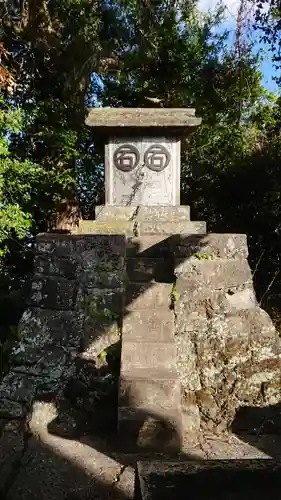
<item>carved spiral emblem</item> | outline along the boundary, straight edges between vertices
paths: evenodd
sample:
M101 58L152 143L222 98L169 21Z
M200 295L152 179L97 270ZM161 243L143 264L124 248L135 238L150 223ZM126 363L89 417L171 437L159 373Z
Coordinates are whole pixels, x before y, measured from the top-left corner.
M128 144L124 144L116 149L113 155L113 162L115 167L120 170L124 172L129 172L133 170L138 164L140 160L140 154L138 150L135 146Z
M160 145L152 145L145 151L144 156L144 162L147 167L151 170L156 172L160 172L161 171L167 167L170 161L171 157L169 151L164 146Z

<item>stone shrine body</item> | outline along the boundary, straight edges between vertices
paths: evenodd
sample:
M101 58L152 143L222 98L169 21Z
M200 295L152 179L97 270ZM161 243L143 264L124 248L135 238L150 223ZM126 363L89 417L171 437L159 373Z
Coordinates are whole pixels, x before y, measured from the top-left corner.
M100 131L104 131L107 137L107 143L105 149L105 203L110 205L133 206L143 205L148 206L175 206L180 204L180 135L186 135L201 123L201 119L195 117L195 109L151 109L147 108L133 109L115 109L111 108L90 110L86 123Z

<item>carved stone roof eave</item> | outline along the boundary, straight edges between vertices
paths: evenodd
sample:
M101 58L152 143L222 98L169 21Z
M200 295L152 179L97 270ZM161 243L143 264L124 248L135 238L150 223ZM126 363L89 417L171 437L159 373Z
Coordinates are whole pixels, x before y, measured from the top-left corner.
M88 110L88 114L85 121L86 125L93 128L98 132L102 132L108 135L112 133L116 134L121 133L123 136L127 131L131 134L142 129L142 134L153 130L153 133L158 132L162 134L166 132L180 134L185 134L197 128L201 123L202 119L195 116L195 109L189 108L93 108Z

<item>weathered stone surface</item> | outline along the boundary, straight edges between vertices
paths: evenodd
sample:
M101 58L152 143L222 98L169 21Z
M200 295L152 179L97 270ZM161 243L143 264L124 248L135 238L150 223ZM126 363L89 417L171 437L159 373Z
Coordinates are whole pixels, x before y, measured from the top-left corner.
M46 254L55 257L67 257L75 255L78 257L81 252L92 250L94 249L98 258L106 254L117 254L124 255L126 242L124 237L120 234L87 234L84 236L80 236L73 234L69 235L49 233L42 233L37 236L36 241L36 249L39 254ZM96 223L93 221L84 221L85 223L94 224Z
M211 317L215 314L223 314L243 310L251 309L257 307L257 303L253 287L247 283L239 286L231 287L227 287L223 290L213 290L209 287L205 286L199 286L195 280L178 279L176 288L177 299L175 303L175 309L179 320L183 319L184 322L189 313L196 312Z
M231 288L246 283L251 283L252 279L251 271L247 260L225 259L203 260L193 259L189 259L181 263L176 260L175 273L177 277L183 277L187 280L193 279L197 282L199 286L207 286L213 288L211 290Z
M76 249L76 240L73 236L69 235L60 234L42 233L37 236L36 241L36 249L39 254L49 254L58 256L62 257L66 257L74 253Z
M77 250L79 250L79 260L80 282L86 286L90 287L113 288L118 288L124 284L125 274L125 259L126 243L125 239L122 235L118 236L114 235L95 235L84 238L84 245L82 245L80 240Z
M145 310L141 311L131 311L126 314L123 319L122 334L123 341L131 340L129 341L144 341L146 340L158 342L165 341L172 341L174 337L174 320L173 311L169 310L152 310L150 311Z
M73 280L72 281L61 278L49 277L44 278L39 276L34 276L31 288L31 293L27 303L32 306L36 306L51 310L53 309L64 310L70 310L74 308L77 292L77 282Z
M178 366L184 390L183 404L187 412L193 411L196 405L199 410L201 427L210 429L227 427L231 422L237 408L246 400L253 405L275 403L280 397L281 384L280 380L281 358L281 346L280 339L268 315L258 307L245 310L241 310L233 314L216 314L209 318L196 311L189 315L186 322L182 321L177 329L176 339L178 348Z
M118 414L118 428L120 435L124 435L124 440L123 444L125 449L128 441L129 447L132 442L139 450L151 450L164 452L179 452L182 445L182 434L181 415L179 411L166 411L160 408L153 411L149 411L144 409L135 409L124 407L119 407Z
M178 221L181 220L190 221L190 207L181 205L175 206L160 206L162 205L154 206L129 206L107 205L95 207L96 218L100 221L107 221L110 219L115 219L127 221L137 220L140 221L158 221L164 222L174 220Z
M86 318L90 317L97 320L105 319L110 320L116 320L122 312L123 306L123 289L119 288L114 289L92 288L87 288L85 289L81 287L78 291L76 306L76 310L83 313Z
M44 348L45 344L62 345L66 347L78 347L83 333L83 320L82 315L74 311L68 311L46 310L38 308L30 308L25 310L19 324L19 331L20 343L16 348L19 352L24 351L24 347L28 346L33 347Z
M223 460L192 460L177 462L139 462L137 468L138 473L139 497L143 500L171 500L181 497L183 491L188 491L188 496L191 500L207 498L211 500L216 499L222 499L261 500L265 497L275 500L279 499L281 465L279 461L266 459L251 460L247 459L233 460Z
M76 232L84 237L90 235L113 236L113 237L125 235L130 236L134 236L137 229L137 225L133 222L122 220L110 220L106 222L98 221L81 221L78 228Z
M184 222L174 222L144 221L134 220L136 221L110 220L107 222L98 221L81 221L77 230L77 233L83 235L91 234L114 235L125 234L129 237L151 234L171 235L176 234L187 234L206 233L206 223L202 221Z
M84 334L81 340L81 356L85 359L89 359L96 360L99 355L107 348L112 345L116 343L120 340L120 325L118 321L114 320L108 320L104 319L99 321L94 318L86 318L84 326Z
M170 295L172 288L171 284L161 283L144 284L134 283L130 283L127 287L125 295L125 311L147 309L164 308L169 309L171 300L170 299Z
M190 220L190 207L181 205L175 206L163 206L159 205L157 206L140 206L136 218L141 221L146 222L170 222L174 221L178 222L182 220L186 222Z
M81 256L87 257L87 252L91 251L90 258L103 261L109 262L112 257L115 263L116 256L124 257L126 249L126 240L124 236L120 234L104 234L100 234L86 235L82 237L76 237L72 236L72 238L75 238L76 244L76 252Z
M9 400L14 401L18 403L30 404L34 396L35 392L35 386L33 378L25 374L20 374L11 372L6 375L2 381L0 389L0 400ZM1 415L1 408L0 413Z
M176 347L174 343L154 342L130 342L128 341L123 343L122 347L121 368L122 375L132 370L145 368L146 369L155 368L171 370L175 369L176 361Z
M34 270L35 274L42 274L46 276L56 276L71 280L75 280L77 277L78 259L73 259L50 257L47 255L36 255L34 262Z
M35 436L30 437L24 454L23 435L18 432L7 432L1 441L0 452L1 477L0 482L2 497L11 500L87 500L91 499L108 500L111 496L116 500L134 500L134 480L135 472L133 466L123 466L123 457L111 458L101 451L98 451L98 445L89 443L80 442L76 439L65 439L54 435L38 428ZM120 480L116 483L115 478L120 476ZM11 484L9 480L10 471L12 479Z
M140 235L153 234L171 235L178 234L188 234L205 233L206 229L206 223L202 221L184 222L159 222L155 221L147 222L142 222L142 221L138 223L137 229Z
M172 262L167 259L161 258L146 258L136 257L134 258L128 258L127 263L127 275L129 280L135 282L144 282L155 281L162 282L173 281L173 269Z
M221 259L229 258L234 259L232 258L246 259L248 256L247 237L243 234L225 234L207 233L209 234L189 235L191 236L179 235L175 235L170 241L170 247L176 257L183 257L187 258L194 257L200 260L206 260L216 258L223 258Z
M180 410L181 396L181 392L180 381L178 380L176 371L170 372L168 370L162 371L154 369L154 370L143 369L145 370L132 370L128 376L122 375L120 379L119 402L119 406L129 406L135 408L141 408L153 411L154 409L159 407L168 410Z
M98 128L113 128L118 129L126 127L135 128L144 127L149 128L153 127L160 128L158 127L171 128L180 128L195 127L201 124L201 119L195 117L195 109L191 108L171 108L167 109L163 108L94 108L89 110L89 112L85 122L87 126Z
M127 257L133 257L139 255L143 257L154 258L160 258L169 255L170 251L169 244L169 236L158 234L160 235L148 235L142 236L128 237L127 242Z
M21 419L25 417L26 413L25 405L24 405L20 402L8 399L5 397L1 396L0 407L0 418L8 421L8 419ZM9 393L7 393L7 396L9 396Z
M107 289L119 288L125 285L126 274L124 267L124 258L114 259L116 263L116 267L113 265L114 261L110 263L95 261L90 258L83 257L81 265L81 274L80 283L87 287L100 288L109 288Z

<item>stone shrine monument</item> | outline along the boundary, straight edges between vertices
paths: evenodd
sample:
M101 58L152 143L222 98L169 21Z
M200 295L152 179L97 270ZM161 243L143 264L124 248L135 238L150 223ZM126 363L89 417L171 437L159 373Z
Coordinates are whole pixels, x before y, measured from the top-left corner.
M213 431L229 429L237 410L245 406L258 406L262 409L280 402L280 339L267 313L260 308L256 300L251 272L247 259L248 253L246 236L241 234L207 234L205 222L190 220L190 207L180 205L180 139L194 130L201 122L192 109L135 109L97 108L89 111L86 123L105 138L105 205L96 207L96 221L80 221L78 229L69 234L38 234L31 292L27 306L19 325L20 340L13 353L10 373L5 376L0 389L0 418L6 421L28 418L31 426L36 427L38 402L43 403L43 421L47 423L50 400L58 414L78 412L82 421L93 421L97 402L95 395L102 380L100 365L113 349L121 349L121 366L118 375L118 430L124 448L172 452L181 450L184 435L197 435L204 430Z
M180 204L180 135L193 129L201 123L201 119L195 117L195 109L151 109L147 108L115 110L111 108L97 108L90 111L85 124L96 128L105 130L108 140L105 150L105 203L111 205L131 206L146 205L150 206L159 205L175 206Z

